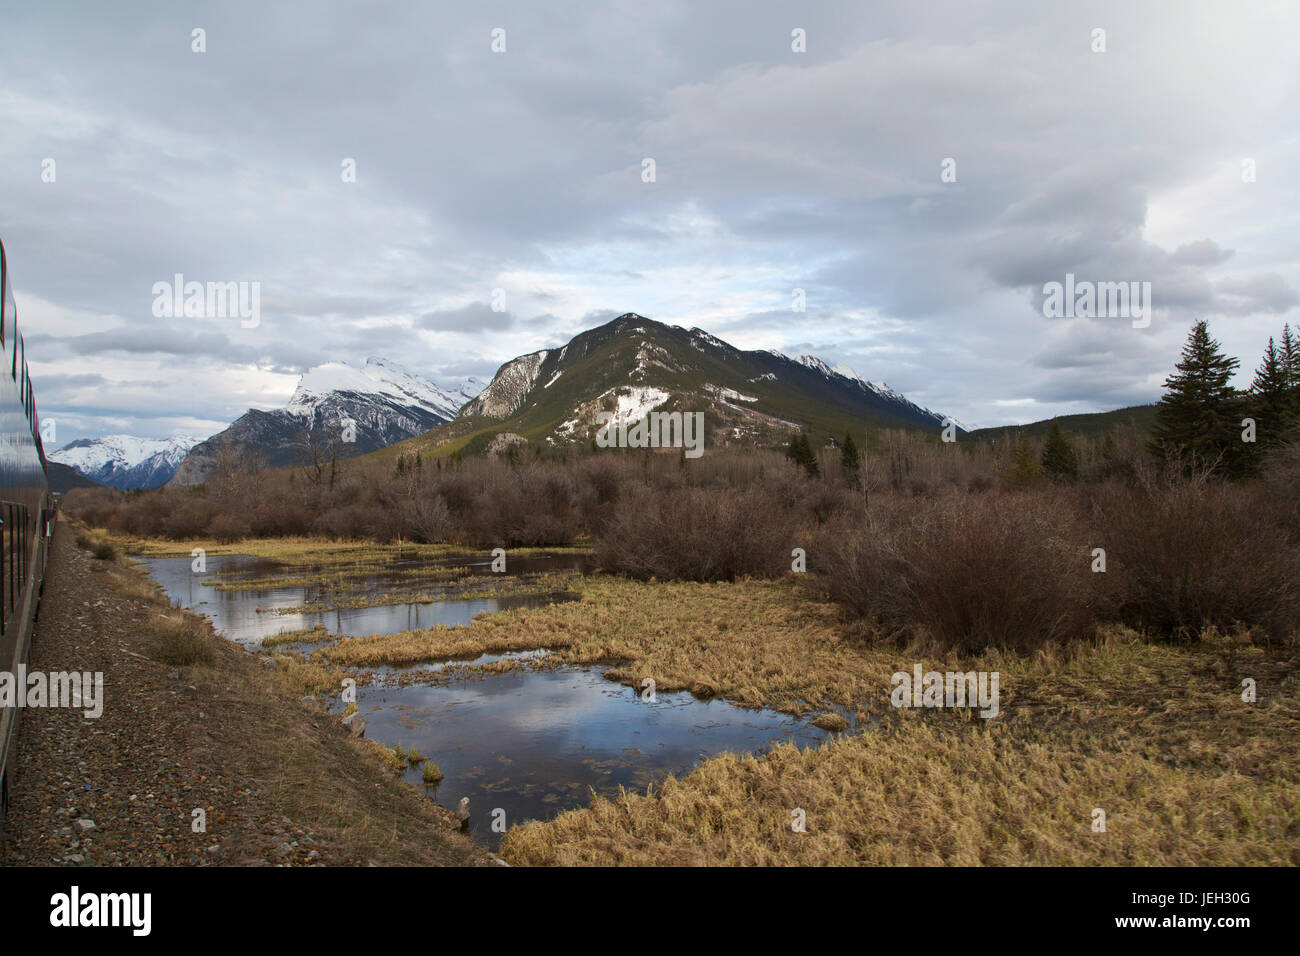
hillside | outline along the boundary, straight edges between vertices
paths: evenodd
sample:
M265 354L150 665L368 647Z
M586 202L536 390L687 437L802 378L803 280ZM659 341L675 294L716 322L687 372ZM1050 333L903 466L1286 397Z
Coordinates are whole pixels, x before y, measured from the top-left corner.
M47 459L47 477L51 492L64 493L75 488L88 488L99 487L99 484L83 475L71 466Z
M1023 424L977 429L969 433L970 439L983 440L1000 437L1008 431L1026 435L1031 438L1045 438L1055 420L1067 434L1079 436L1099 435L1121 426L1132 426L1143 436L1149 434L1154 423L1157 404L1126 407L1105 412L1070 415Z

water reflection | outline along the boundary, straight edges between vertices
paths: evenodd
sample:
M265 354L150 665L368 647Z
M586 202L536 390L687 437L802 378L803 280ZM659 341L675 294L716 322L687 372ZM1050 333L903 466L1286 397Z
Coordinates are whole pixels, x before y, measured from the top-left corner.
M534 607L558 600L551 596L529 595L466 599L453 598L430 603L403 603L370 607L288 613L276 612L314 602L329 603L332 593L322 585L286 586L224 591L205 583L234 577L261 578L287 571L279 563L245 555L208 555L205 573L193 572L191 558L137 558L172 601L209 617L220 634L246 645L255 645L274 634L322 625L330 634L349 636L397 633L404 630L428 628L440 624L452 626L468 624L477 613L493 613L519 607ZM583 565L584 555L559 555L529 559L517 558L509 563L512 574ZM419 577L376 574L351 583L349 595L374 595L389 590L395 581L417 587ZM468 566L469 562L425 562L429 567ZM427 590L436 591L445 583L432 578ZM405 568L416 562L403 562Z
M415 746L423 756L436 760L445 777L433 794L441 805L452 807L463 797L470 798L471 834L482 843L498 846L501 834L492 830L493 811L499 808L510 826L528 819L548 819L563 810L586 806L591 792L613 796L620 786L642 790L670 773L685 773L706 758L723 752L754 753L786 740L817 745L828 733L803 720L769 710L745 710L720 700L700 701L686 693L661 694L650 704L634 689L603 679L603 668L602 669L522 670L444 685L370 686L360 688L358 705L367 722L367 736L388 745ZM421 770L417 766L406 771L407 781L422 786Z

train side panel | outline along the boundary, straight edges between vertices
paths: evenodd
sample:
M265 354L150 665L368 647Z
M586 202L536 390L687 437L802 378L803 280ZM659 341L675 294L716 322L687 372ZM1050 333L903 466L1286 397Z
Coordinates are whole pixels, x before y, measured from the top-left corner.
M0 337L4 342L0 357L0 563L0 670L13 675L27 662L40 593L44 579L53 515L34 395L27 372L22 338L19 330L7 259L0 243ZM13 745L21 709L11 706L0 706L0 827L12 768ZM26 688L14 687L15 693L23 693Z

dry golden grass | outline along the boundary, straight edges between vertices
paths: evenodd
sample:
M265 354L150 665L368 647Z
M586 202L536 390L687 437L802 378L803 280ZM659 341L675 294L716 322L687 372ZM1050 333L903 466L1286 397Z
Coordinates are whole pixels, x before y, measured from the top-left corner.
M1260 781L1238 774L1203 775L1124 752L1038 742L997 724L960 733L910 719L890 733L870 733L803 750L786 744L761 757L725 756L711 760L683 779L668 778L652 795L625 793L614 799L596 798L588 809L566 813L548 823L530 823L507 832L500 852L516 864L782 864L787 865L1284 864L1297 862L1296 818L1300 813L1300 794L1293 782ZM1106 810L1106 833L1092 832L1093 808ZM801 808L806 816L806 833L793 832L793 812Z
M148 627L151 636L150 655L161 663L182 666L188 666L212 664L216 660L215 638L200 619L179 611L169 611L152 620Z
M762 757L716 757L683 779L670 778L650 794L625 793L614 799L596 798L588 808L509 831L501 848L506 860L529 864L1042 864L1223 865L1300 863L1300 714L1295 647L1280 655L1213 634L1189 649L1147 644L1127 630L1071 653L1001 658L1002 715L990 722L947 711L892 711L881 728L803 751L787 744ZM842 648L841 671L853 682L859 661L877 656L879 650ZM1243 703L1239 687L1246 676L1257 680L1258 703ZM807 813L807 833L792 832L793 810ZM1091 832L1095 807L1107 815L1106 833Z
M894 671L914 660L895 648L871 649L845 634L831 605L811 604L791 583L746 581L733 584L647 583L607 576L592 576L578 583L582 600L483 617L464 627L448 627L345 639L312 655L343 667L406 666L421 662L541 648L553 651L551 663L612 664L609 677L634 686L651 676L660 692L689 690L704 696L723 696L745 706L767 706L797 714L832 706L859 707L864 698L879 696Z
M765 757L717 757L683 780L669 779L651 795L630 794L508 833L502 854L519 863L1046 863L1219 864L1300 862L1300 708L1295 647L1271 652L1212 632L1191 648L1149 644L1121 628L1097 642L1025 656L998 652L961 658L918 647L900 648L845 629L828 605L800 604L790 583L650 584L595 576L584 583L582 602L482 618L469 626L346 640L319 653L339 666L406 664L440 658L548 646L552 663L614 663L610 675L631 685L652 676L661 692L683 689L798 713L840 707L886 718L882 729L801 752L788 745ZM965 711L898 712L888 705L891 675L919 661L934 670L997 670L1001 676L1001 716L987 723ZM1242 703L1239 683L1247 676L1258 681L1259 703ZM809 833L793 834L789 815L797 807L808 812ZM1107 811L1108 832L1092 834L1092 809Z
M683 690L803 714L849 713L882 720L877 728L803 751L787 744L762 757L715 757L684 778L669 778L648 794L629 793L508 832L501 851L510 862L530 864L1206 864L1300 864L1300 665L1295 644L1258 648L1246 636L1208 632L1191 645L1148 644L1129 629L1115 628L1096 641L1024 655L994 651L963 657L916 646L903 648L844 624L833 607L811 601L793 582L649 583L595 575L580 582L582 601L480 618L468 626L345 639L311 655L277 655L278 681L334 693L348 670L548 647L542 666L608 664L611 678L633 685L652 676L660 692ZM899 711L889 706L890 677L921 662L927 670L999 671L1002 714L987 722L966 711ZM1256 680L1258 703L1241 702L1241 681ZM1107 832L1092 832L1094 808L1107 812ZM791 813L806 812L807 833L792 832ZM522 666L505 660L492 668Z
M202 548L207 555L242 554L279 561L289 565L319 567L381 567L397 559L432 559L464 555L475 550L455 545L406 542L384 543L316 537L248 538L233 542L222 542L212 538L199 538L177 541L113 533L98 527L92 531L97 538L110 542L121 552L149 557L190 557L193 548ZM556 546L552 547L520 547L508 549L508 554L520 557L544 554L579 553L589 549L580 547Z

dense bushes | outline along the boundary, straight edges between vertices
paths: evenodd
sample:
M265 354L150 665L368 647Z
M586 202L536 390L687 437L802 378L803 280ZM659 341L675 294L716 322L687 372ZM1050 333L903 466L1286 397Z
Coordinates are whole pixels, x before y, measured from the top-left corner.
M1045 493L977 496L951 495L929 500L901 500L871 511L864 527L833 529L820 537L817 549L823 571L818 580L828 596L859 616L869 618L889 632L913 638L928 638L947 648L975 651L989 646L1025 651L1053 642L1069 642L1093 635L1100 589L1089 569L1086 551L1077 545L1068 510L1061 509L1061 496Z
M741 576L778 577L791 573L791 547L807 548L808 580L855 618L872 621L886 632L973 650L991 645L1020 650L1089 637L1098 622L1123 621L1154 634L1185 638L1208 626L1254 628L1274 639L1288 639L1300 621L1300 450L1277 451L1258 479L1235 484L1153 473L1134 432L1079 443L1079 482L1061 484L1039 477L1010 481L1012 444L962 450L891 436L864 456L859 473L845 474L839 455L822 448L819 479L775 452L723 449L689 463L672 454L598 453L564 461L475 459L396 469L390 461L348 461L332 483L312 482L307 472L271 471L196 488L137 493L85 488L68 494L67 506L90 525L131 534L179 538L301 535L451 543L478 548L593 544L603 569L647 579L731 580ZM1095 547L1106 550L1106 573L1092 572Z
M696 488L657 489L644 486L624 495L596 540L597 560L603 569L642 578L683 579L703 581L732 580L744 576L774 577L790 570L791 543L798 515L795 510L761 488L744 491Z
M1242 485L1179 478L1154 486L1107 485L1093 495L1093 522L1097 546L1106 548L1109 574L1115 579L1119 616L1132 625L1177 638L1192 639L1206 626L1225 628L1240 625L1258 628L1271 639L1284 639L1300 625L1300 547L1295 498L1271 494L1268 485Z

